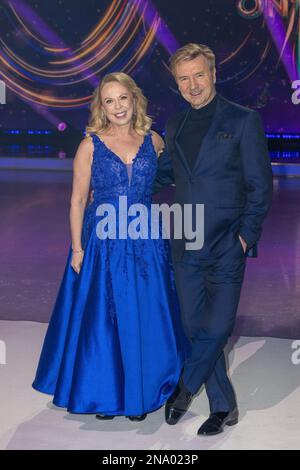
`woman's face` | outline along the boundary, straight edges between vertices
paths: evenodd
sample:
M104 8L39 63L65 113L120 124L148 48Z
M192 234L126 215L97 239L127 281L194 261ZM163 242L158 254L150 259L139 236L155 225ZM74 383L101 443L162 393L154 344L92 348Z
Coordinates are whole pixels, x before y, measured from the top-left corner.
M120 126L127 125L132 121L134 106L133 98L131 92L124 86L117 82L109 82L104 85L101 92L101 97L102 107L103 111L108 119L112 124Z

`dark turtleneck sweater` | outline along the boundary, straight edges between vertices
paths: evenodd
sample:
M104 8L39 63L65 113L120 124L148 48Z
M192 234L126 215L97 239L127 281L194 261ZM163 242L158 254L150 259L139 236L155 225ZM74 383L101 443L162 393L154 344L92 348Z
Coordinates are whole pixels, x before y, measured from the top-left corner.
M193 169L197 157L199 153L202 142L212 122L213 117L216 110L217 94L209 104L199 109L191 108L189 114L182 130L179 136L179 143L187 159L190 168Z

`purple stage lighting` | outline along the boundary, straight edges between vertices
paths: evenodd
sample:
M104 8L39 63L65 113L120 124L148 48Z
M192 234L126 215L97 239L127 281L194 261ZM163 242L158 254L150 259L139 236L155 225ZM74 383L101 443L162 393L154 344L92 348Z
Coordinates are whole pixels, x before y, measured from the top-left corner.
M60 132L66 131L65 130L67 127L66 123L62 122L61 121L58 125L58 127L57 127Z

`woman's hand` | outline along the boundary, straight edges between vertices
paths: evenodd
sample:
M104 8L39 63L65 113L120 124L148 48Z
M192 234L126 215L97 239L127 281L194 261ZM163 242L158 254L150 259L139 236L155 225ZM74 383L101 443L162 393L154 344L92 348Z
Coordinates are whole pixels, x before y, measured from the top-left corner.
M83 261L84 253L84 251L82 251L78 253L73 253L72 256L71 265L72 267L78 275L80 272L81 266Z

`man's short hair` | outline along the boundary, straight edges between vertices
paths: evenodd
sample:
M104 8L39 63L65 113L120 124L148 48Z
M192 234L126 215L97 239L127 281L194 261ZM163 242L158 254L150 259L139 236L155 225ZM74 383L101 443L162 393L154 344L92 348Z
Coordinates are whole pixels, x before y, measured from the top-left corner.
M174 76L175 74L175 68L180 62L185 61L192 60L202 55L207 59L210 68L212 71L215 67L215 55L211 49L207 46L202 44L193 43L189 43L184 46L178 49L170 58L170 67Z

